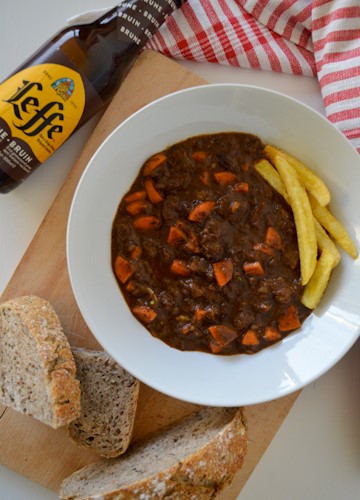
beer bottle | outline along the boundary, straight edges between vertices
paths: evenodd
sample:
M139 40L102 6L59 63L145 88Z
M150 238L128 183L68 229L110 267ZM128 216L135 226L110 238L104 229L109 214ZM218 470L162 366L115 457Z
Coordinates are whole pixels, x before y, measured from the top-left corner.
M155 33L168 15L182 4L185 0L126 0L111 9L93 22L66 27L45 44L8 78L0 86L0 192L5 193L11 191L22 182L69 138L72 134L110 101L142 49L151 36Z

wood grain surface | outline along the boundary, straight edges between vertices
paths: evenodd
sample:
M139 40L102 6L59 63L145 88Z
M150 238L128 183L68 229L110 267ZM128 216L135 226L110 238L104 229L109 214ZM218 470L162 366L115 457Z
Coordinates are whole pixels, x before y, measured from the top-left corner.
M197 76L186 70L176 63L155 52L147 51L141 55L103 116L54 201L4 292L1 301L27 294L39 295L50 301L57 313L71 344L92 349L100 348L85 323L77 307L71 288L67 270L65 245L67 219L73 194L80 177L90 158L102 142L116 126L131 114L149 102L177 90L206 83ZM5 466L56 492L64 478L84 465L99 460L96 454L75 445L68 437L65 429L54 430L27 416L22 415L0 405L0 461ZM243 468L237 475L233 483L221 496L224 500L235 499L277 431L297 397L297 393L273 402L247 407L245 411L249 437L249 449ZM170 398L142 384L133 439L137 440L160 429L165 425L194 411L197 406Z

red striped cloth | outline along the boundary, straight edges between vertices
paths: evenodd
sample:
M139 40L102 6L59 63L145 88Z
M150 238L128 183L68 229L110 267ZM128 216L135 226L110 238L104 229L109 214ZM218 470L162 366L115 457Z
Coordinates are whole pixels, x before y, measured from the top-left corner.
M360 153L360 11L359 0L189 0L179 9L173 13L147 46L175 58L212 62L216 63L309 76L318 76L327 116L348 138Z

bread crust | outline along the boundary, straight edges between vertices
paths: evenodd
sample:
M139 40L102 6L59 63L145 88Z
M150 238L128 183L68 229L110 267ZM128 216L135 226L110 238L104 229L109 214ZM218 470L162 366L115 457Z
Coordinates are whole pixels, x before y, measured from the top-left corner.
M19 329L23 329L29 337L35 344L42 366L44 389L47 393L51 404L51 420L44 422L54 428L66 425L80 415L80 386L75 377L76 373L76 367L69 343L64 333L58 317L50 303L44 299L36 296L22 296L8 301L0 305L0 322L16 318L19 325ZM17 388L6 388L7 391L13 391ZM21 408L15 407L16 410L26 412ZM3 403L9 405L9 400ZM44 402L39 401L39 406ZM38 416L33 415L36 419Z
M111 490L105 491L100 486L102 475L109 474L109 467L116 483L117 472L121 470L121 461L126 460L126 455L115 461L105 461L87 466L73 474L63 482L60 493L62 499L88 500L92 499L121 500L133 499L150 500L163 498L200 500L213 498L232 481L235 474L242 466L247 450L247 434L241 409L234 409L234 418L221 429L208 443L167 469L128 484L114 486ZM206 408L198 413L208 412L212 410ZM90 484L93 492L88 494ZM141 446L139 442L134 448ZM81 489L86 485L85 492ZM191 435L184 438L191 439ZM171 449L163 451L169 453ZM225 412L233 409L224 409Z

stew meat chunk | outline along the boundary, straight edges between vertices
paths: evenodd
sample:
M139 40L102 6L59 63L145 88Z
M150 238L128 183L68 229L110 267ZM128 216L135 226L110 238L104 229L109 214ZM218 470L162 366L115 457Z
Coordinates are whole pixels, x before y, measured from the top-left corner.
M113 223L112 238L112 259L113 269L124 297L131 311L153 336L180 350L201 351L224 355L255 352L280 340L290 332L298 328L310 312L300 302L301 287L296 233L292 212L286 202L258 175L253 164L263 156L263 143L255 136L243 133L222 133L193 137L156 154L146 161L131 188L121 201Z

